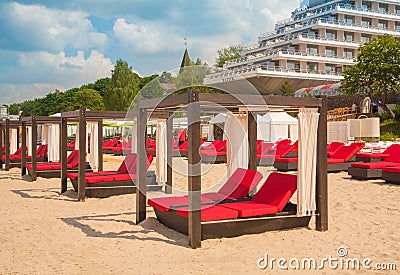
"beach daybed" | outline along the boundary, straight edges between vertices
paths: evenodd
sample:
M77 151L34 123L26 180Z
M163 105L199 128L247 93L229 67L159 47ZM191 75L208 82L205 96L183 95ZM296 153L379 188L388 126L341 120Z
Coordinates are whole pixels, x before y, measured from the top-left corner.
M273 230L286 229L308 225L311 218L315 213L316 229L323 232L328 229L326 154L326 138L327 125L326 120L327 107L325 98L290 98L278 96L266 96L249 94L211 94L201 93L195 89L189 89L183 94L172 94L160 99L141 99L137 105L137 154L138 162L136 199L136 223L138 224L146 219L147 214L146 183L146 167L144 161L146 157L146 129L149 113L168 111L165 118L168 132L172 131L173 119L173 113L184 108L187 113L188 137L188 174L187 179L189 192L187 205L165 212L156 210L165 217L157 216L168 226L188 234L189 245L193 248L200 247L202 239L236 236L251 233L257 233ZM201 132L200 117L202 109L210 111L214 108L216 103L219 111L223 107L233 114L233 118L227 128L227 136L233 136L237 130L236 125L246 125L229 145L233 149L227 151L228 173L239 167L257 171L257 124L256 115L262 112L269 111L270 106L293 108L299 108L299 130L302 138L300 141L299 154L303 159L305 149L311 162L299 162L302 168L297 181L299 196L296 207L285 202L286 196L275 198L282 203L274 204L267 200L261 200L253 201L254 206L248 206L248 210L260 203L269 210L256 210L262 212L251 218L241 218L237 210L229 208L219 204L206 209L204 198L201 194L202 180L201 151L199 137ZM167 161L166 172L166 185L172 188L172 166ZM166 159L170 158L173 149L169 149L171 142L166 142ZM305 175L314 171L315 175L309 182L305 181ZM284 189L289 198L294 190L283 184ZM279 194L267 189L271 196ZM286 205L280 213L281 205ZM241 215L247 215L246 210ZM306 127L310 123L313 127Z
M384 161L372 162L356 162L352 163L348 170L348 173L353 179L364 180L380 178L382 177L382 169L388 167L400 167L400 148L390 154Z
M37 176L45 178L59 178L61 174L61 163L59 162L42 162L36 164L36 170ZM78 166L79 162L78 154L79 156L78 150L73 150L70 154L67 159L67 169L70 171L76 170ZM28 175L32 177L32 172L33 168L31 163L27 163L29 164L25 164L25 167L28 171ZM88 171L92 171L92 170L89 165L90 164L86 164L86 170Z
M113 149L117 146L119 142L119 138L113 138L115 139L110 139L104 142L102 147L104 155L105 154L111 154L113 153Z
M400 164L399 167L388 167L382 168L382 179L384 179L387 183L400 184Z
M337 150L333 153L331 155L327 160L327 164L328 172L332 172L347 171L351 163L351 159L362 149L365 144L361 142L356 142L358 143L353 143L347 146L342 146ZM297 170L298 164L298 158L277 158L273 164L275 168L279 171L292 171Z
M86 194L87 197L103 198L117 195L134 193L136 190L135 182L136 178L136 167L137 161L135 153L129 153L121 164L117 171L109 171L85 172ZM147 186L149 191L157 191L161 189L161 186L156 184L152 175L150 174L148 178L148 184ZM72 183L75 191L78 192L78 182L79 174L75 172L76 173L68 173L68 177ZM146 165L148 169L153 159L153 155L149 154Z
M226 158L227 152L226 153L227 141L225 140L221 140L217 141L213 141L210 145L211 146L205 146L205 148L201 149L200 148L200 152L201 158L203 163L217 163L226 162Z
M341 142L331 142L331 143L327 145L327 153L328 157L335 153L337 151L342 147L346 145L345 144Z
M392 144L392 145L385 149L383 152L379 153L360 153L356 154L356 161L371 162L385 160L385 158L394 153L399 152L400 152L400 144Z
M250 193L262 179L262 174L256 171L240 168L238 168L227 180L220 189L216 192L210 192L201 194L201 202L210 202L215 201L215 202L227 200L238 199L248 197ZM184 205L188 204L188 196L169 196L171 197L157 198L153 198L148 200L148 204L156 209L166 212L170 211L175 206L180 205Z
M288 138L277 142L271 148L268 144L264 146L269 149L267 151L264 147L264 149L262 153L261 154L257 154L258 165L261 166L272 166L274 162L274 160L278 158L282 158L286 156L290 153L293 148L293 146Z

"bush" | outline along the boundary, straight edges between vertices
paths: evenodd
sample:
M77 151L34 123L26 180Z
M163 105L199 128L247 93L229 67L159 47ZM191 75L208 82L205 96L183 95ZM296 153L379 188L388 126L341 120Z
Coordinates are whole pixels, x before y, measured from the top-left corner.
M400 106L398 105L397 105L392 109L394 110L392 110L396 117L396 120L400 121Z
M397 135L391 132L388 132L381 134L380 139L383 141L395 141L398 137Z

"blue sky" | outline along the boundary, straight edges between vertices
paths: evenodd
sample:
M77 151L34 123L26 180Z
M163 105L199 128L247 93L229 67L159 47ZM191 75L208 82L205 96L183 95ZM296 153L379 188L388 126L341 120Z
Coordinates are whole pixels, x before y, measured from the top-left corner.
M111 71L116 60L121 58L126 61L142 76L173 70L179 67L184 50L184 37L187 37L189 54L193 59L198 57L212 66L217 55L217 50L238 43L246 45L256 43L258 34L273 30L276 21L289 17L291 11L299 5L299 0L180 0L71 0L63 1L45 0L27 1L23 0L17 1L1 0L0 8L0 104L14 103L42 96L57 89L61 91L87 83L93 82L99 78L111 76Z

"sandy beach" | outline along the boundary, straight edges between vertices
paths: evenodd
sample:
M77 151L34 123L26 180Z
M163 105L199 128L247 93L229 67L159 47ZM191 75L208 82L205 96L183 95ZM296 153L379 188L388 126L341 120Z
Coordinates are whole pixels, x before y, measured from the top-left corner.
M364 181L351 180L346 172L329 174L329 230L325 232L315 231L313 219L309 228L279 231L229 238L206 240L202 242L202 248L194 250L188 247L187 237L164 226L157 221L152 208L148 207L148 219L139 225L135 225L135 195L124 195L101 199L87 198L85 202L76 202L77 194L73 191L71 183L68 184L69 190L60 196L60 180L39 178L36 182L31 182L26 178L21 179L20 169L14 168L9 171L0 171L0 213L1 217L0 234L0 274L181 274L241 274L310 273L309 270L298 271L290 270L283 271L276 267L260 269L256 262L267 253L269 257L289 259L311 257L318 259L338 256L337 249L342 246L347 249L348 257L372 259L371 267L376 263L396 263L398 269L400 254L398 247L400 242L400 211L399 186L386 184L382 180ZM226 165L213 165L203 179L204 186L224 177ZM326 267L322 270L314 271L315 274L331 274L336 273L351 274L357 271L335 270ZM120 164L121 158L106 158L105 169L115 169ZM396 274L396 271L362 270L356 274ZM185 189L185 178L175 173L174 179L176 186ZM163 193L151 193L152 197L159 196Z

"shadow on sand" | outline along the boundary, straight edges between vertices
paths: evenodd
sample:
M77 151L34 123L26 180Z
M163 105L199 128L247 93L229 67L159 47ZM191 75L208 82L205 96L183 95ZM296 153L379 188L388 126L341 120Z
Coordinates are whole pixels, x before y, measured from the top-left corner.
M79 229L85 234L90 237L103 238L117 238L133 240L162 242L183 247L189 247L188 245L187 236L166 227L157 221L156 218L150 217L138 225L136 225L133 221L122 218L121 215L127 215L132 216L136 214L136 212L129 212L125 213L111 214L86 216L63 218L59 219L69 225ZM130 227L135 227L131 230L124 230L117 232L101 232L100 230L96 230L95 225L89 225L86 223L94 223L94 222L98 224L98 228L104 229L110 223L123 223L122 226L127 225ZM165 238L153 236L148 236L152 233L156 233L161 235ZM152 211L147 210L148 213Z
M61 200L64 201L77 201L78 197L78 196L76 192L72 190L68 190L60 195L59 188L44 188L38 189L40 188L37 189L33 189L13 190L9 190L12 192L16 194L21 196L22 198L39 199Z

